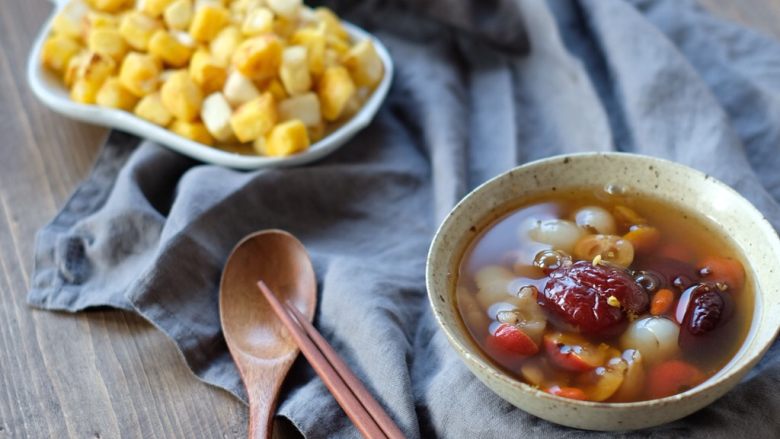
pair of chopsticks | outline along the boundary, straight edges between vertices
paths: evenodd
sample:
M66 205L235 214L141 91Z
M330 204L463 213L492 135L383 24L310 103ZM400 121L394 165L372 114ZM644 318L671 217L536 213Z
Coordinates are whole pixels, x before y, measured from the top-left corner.
M362 434L369 439L378 438L401 439L405 437L397 426L335 351L310 322L289 301L282 304L261 279L257 285L275 312L291 333L303 354L350 419Z

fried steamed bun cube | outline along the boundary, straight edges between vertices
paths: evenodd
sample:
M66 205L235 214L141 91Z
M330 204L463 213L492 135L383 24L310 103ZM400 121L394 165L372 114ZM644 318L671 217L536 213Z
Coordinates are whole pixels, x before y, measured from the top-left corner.
M44 44L41 51L41 60L45 67L59 73L64 73L71 59L80 52L81 48L77 40L65 35L59 35L55 34L47 39Z
M301 121L307 127L316 127L322 123L322 119L319 100L315 93L310 92L280 101L277 107L280 121L284 121L296 119Z
M121 17L118 31L129 46L136 50L142 51L146 50L152 37L156 31L162 29L162 24L157 20L139 11L129 11Z
M134 109L134 114L148 121L164 127L168 125L173 118L172 114L163 105L160 92L156 92L144 96L138 103Z
M279 16L287 19L291 19L295 18L298 14L298 12L302 5L302 0L266 0L266 2L272 11Z
M251 36L272 32L274 23L274 15L272 11L265 7L258 7L248 11L248 12L242 22L241 31L244 35Z
M304 150L308 148L310 143L307 130L305 126L300 120L295 119L275 125L270 132L262 145L258 146L258 142L255 142L255 148L260 148L260 152L269 156L282 157L291 155Z
M130 112L135 106L138 101L137 97L123 86L117 77L113 76L105 80L98 92L96 98L96 103L101 106L122 109Z
M210 51L215 60L221 65L227 67L230 63L231 58L236 49L243 40L243 36L240 30L234 26L225 26L209 44Z
M307 49L305 46L291 46L283 49L281 66L279 70L279 75L286 90L290 95L295 95L305 93L311 89L312 83L311 77L308 66Z
M230 23L230 15L227 9L219 4L212 4L208 3L196 8L195 12L190 25L189 30L190 35L197 41L203 43L211 41L219 32L219 31Z
M271 94L267 92L254 99L245 103L235 110L230 120L230 125L237 138L241 142L251 142L265 135L276 123L278 119L275 100Z
M145 96L153 92L157 89L161 71L161 68L158 61L150 55L136 52L132 52L124 58L120 68L119 77L120 83L132 93L139 97Z
M75 71L75 80L71 89L70 97L76 102L92 104L96 102L97 93L105 80L115 71L116 64L112 58L98 53L89 52L87 56L80 58L80 62Z
M163 13L163 19L166 25L169 29L180 30L184 31L188 29L192 20L194 14L192 2L191 0L175 0L166 7Z
M130 2L127 0L88 0L89 5L95 9L100 11L109 12L115 12L122 8L126 6Z
M150 54L160 59L168 65L175 67L183 67L188 63L193 52L194 43L187 33L176 31L170 32L160 29L153 34L149 42L148 50Z
M349 70L357 86L363 86L374 87L379 83L383 75L383 64L371 40L365 39L348 50L343 58L343 63Z
M109 28L97 28L91 30L88 36L87 44L90 51L102 54L111 57L117 62L121 62L128 50L128 46L123 37L118 30Z
M203 89L204 93L209 93L223 89L227 76L227 70L217 62L211 54L207 50L199 49L193 55L190 62L189 71L190 75L195 82Z
M232 106L237 107L260 96L260 92L252 81L238 71L231 72L226 81L223 90L224 96Z
M172 73L163 84L160 90L163 105L175 118L185 121L192 121L199 115L203 99L203 95L201 89L192 79L186 70L180 70Z
M87 5L81 1L72 1L63 7L62 11L56 15L52 22L52 30L54 35L67 36L76 39L80 38L82 34L82 23L89 9Z
M355 92L355 85L346 68L339 66L327 68L320 79L317 92L321 103L321 108L324 119L328 121L335 121L340 117L345 107Z
M164 11L174 0L141 0L137 3L137 7L147 15L153 18L160 16Z
M304 45L307 49L307 57L310 72L315 76L319 76L324 72L325 68L326 35L324 25L315 29L311 28L306 28L300 29L293 34L290 39L291 43L295 45Z
M282 60L283 45L279 37L272 34L267 34L244 40L237 48L232 57L232 65L245 76L254 80L261 81L276 76Z
M173 132L179 135L197 142L208 145L213 145L214 140L203 123L196 121L175 120L169 128Z
M233 141L235 138L230 122L232 111L230 104L222 93L217 92L210 95L204 100L200 115L203 122L210 134L218 141L223 143Z

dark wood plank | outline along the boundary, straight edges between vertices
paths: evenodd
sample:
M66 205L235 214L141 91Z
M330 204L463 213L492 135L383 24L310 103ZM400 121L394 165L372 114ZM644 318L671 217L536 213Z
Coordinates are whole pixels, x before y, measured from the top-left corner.
M120 437L168 438L175 437L244 437L246 433L246 408L225 393L199 382L188 370L170 341L140 317L119 311L103 311L72 315L31 310L24 302L32 266L32 246L35 232L49 220L89 170L106 133L104 129L68 120L39 105L26 85L25 68L27 53L35 33L52 9L47 0L4 1L0 21L0 131L3 137L0 143L0 354L0 438L43 437L109 438ZM718 14L780 38L780 0L701 0L704 6Z
M68 120L40 106L26 85L25 66L28 51L35 33L51 10L50 4L44 0L5 2L0 17L0 132L4 133L0 153L0 353L0 437L76 437L80 438L115 437L244 437L246 429L245 407L224 392L203 384L190 373L170 340L138 316L118 311L104 311L73 315L32 310L24 302L32 266L32 246L35 232L50 219L89 170L106 133L104 129Z

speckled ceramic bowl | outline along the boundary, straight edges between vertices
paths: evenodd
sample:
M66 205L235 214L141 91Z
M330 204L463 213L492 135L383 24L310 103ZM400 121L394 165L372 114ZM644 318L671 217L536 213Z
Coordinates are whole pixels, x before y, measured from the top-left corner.
M771 226L750 203L724 184L700 172L672 162L644 156L616 153L592 153L554 157L526 164L494 178L473 191L455 207L440 227L431 246L427 262L426 277L429 299L436 318L454 348L471 371L494 392L521 409L546 420L567 426L596 430L631 430L658 425L681 418L709 404L732 388L758 361L772 343L780 325L780 240ZM493 366L480 351L468 333L458 313L454 299L454 285L459 261L464 251L486 220L504 212L506 204L542 193L570 188L602 187L608 184L622 185L631 193L652 195L672 204L706 213L720 228L719 233L729 234L751 266L746 267L757 287L757 298L753 324L744 344L733 359L718 373L702 384L684 393L661 399L630 403L601 403L577 401L551 395L515 379Z

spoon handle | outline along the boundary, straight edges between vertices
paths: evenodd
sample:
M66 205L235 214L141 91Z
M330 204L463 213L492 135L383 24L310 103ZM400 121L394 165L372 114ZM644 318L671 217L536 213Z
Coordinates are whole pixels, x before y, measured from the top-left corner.
M273 419L273 410L276 404L266 404L257 400L263 398L257 395L263 392L250 392L249 399L249 424L248 439L267 439L271 438ZM267 388L262 391L267 393Z
M333 370L331 365L311 340L306 335L295 319L284 307L262 280L256 283L274 311L288 329L291 335L299 346L301 351L344 411L364 437L371 439L376 438L386 438L386 436L363 405L359 401L341 377Z

